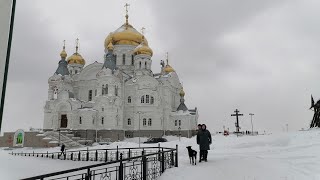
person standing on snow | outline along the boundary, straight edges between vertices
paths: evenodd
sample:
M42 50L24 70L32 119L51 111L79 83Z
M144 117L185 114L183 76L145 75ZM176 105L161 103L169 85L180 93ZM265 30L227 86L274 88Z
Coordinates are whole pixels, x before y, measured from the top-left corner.
M61 155L59 156L62 156L62 154L65 155L65 146L66 145L62 144L61 149Z
M199 156L199 161L200 163L202 159L203 161L203 154L200 147L200 142L199 138L201 133L202 133L202 124L198 124L197 135L197 143L199 146L200 151Z
M212 142L211 133L206 129L206 125L204 124L202 124L201 130L198 132L197 137L197 144L199 144L200 148L200 154L202 154L203 159L206 163L207 161L208 150L210 150L210 145ZM200 163L202 159L200 159L199 161Z

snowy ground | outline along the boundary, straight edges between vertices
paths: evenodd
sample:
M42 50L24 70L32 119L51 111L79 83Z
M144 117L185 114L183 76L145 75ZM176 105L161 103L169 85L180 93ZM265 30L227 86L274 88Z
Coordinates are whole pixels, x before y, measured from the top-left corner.
M226 137L219 135L213 137L213 144L208 156L208 162L203 162L199 163L195 166L190 165L187 153L186 146L191 145L194 149L198 150L195 142L195 138L190 139L182 138L180 142L177 137L168 137L169 142L160 144L161 146L170 147L174 147L177 143L179 146L179 168L175 168L169 169L161 176L160 180L193 180L198 179L237 180L320 180L320 130L316 130L290 133L285 133L261 136L250 136L238 137L232 136ZM69 168L73 168L85 165L93 164L96 162L83 162L56 160L43 158L11 156L8 151L2 149L0 152L0 179L17 179L62 170ZM113 148L117 146L122 147L137 147L138 138L134 138L121 142L114 143L108 146L97 146L91 148ZM25 148L14 151L34 151L39 152L54 151L58 151L58 148L44 149L36 149Z

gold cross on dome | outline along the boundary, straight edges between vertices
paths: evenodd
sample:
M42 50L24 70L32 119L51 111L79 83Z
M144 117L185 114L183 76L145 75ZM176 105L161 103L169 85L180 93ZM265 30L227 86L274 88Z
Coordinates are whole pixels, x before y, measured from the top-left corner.
M130 4L126 3L124 7L126 8L126 15L128 15L128 6L129 8Z
M168 64L168 52L166 52L166 56L167 66Z
M76 54L78 52L79 44L79 38L77 38L76 41Z
M63 40L63 49L65 49L65 44L66 40Z
M143 35L145 34L145 29L147 28L143 27L141 29L142 36Z

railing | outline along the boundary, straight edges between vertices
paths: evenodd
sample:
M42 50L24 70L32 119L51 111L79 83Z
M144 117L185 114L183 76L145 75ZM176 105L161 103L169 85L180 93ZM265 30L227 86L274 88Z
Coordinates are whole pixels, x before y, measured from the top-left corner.
M23 180L33 180L38 179L42 180L46 179L85 180L153 180L158 178L166 169L174 167L178 167L178 147L176 144L176 148L170 148L158 147L158 152L147 154L146 151L147 147L142 149L142 154L137 156L128 158L124 158L124 154L122 153L119 154L119 160L112 161L73 169L32 177ZM132 149L140 149L138 148L129 148Z
M159 143L158 147L154 147L134 148L119 148L117 145L117 148L107 149L92 149L72 151L65 151L65 153L64 154L60 152L45 152L41 153L31 152L19 152L15 153L13 152L9 154L13 155L36 157L40 157L54 159L70 160L75 161L102 161L106 162L119 160L120 155L122 152L123 158L129 158L139 156L141 156L143 152L147 154L158 152L161 150L165 149L171 149L169 148L160 147Z

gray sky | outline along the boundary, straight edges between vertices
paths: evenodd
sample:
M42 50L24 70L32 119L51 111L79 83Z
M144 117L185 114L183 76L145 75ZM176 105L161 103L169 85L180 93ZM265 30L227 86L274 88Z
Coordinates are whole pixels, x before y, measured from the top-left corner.
M274 131L283 131L285 124L289 123L289 130L297 130L308 127L314 113L310 109L310 95L313 94L316 101L320 96L320 86L318 82L320 62L320 20L320 1L271 0L267 1L245 0L241 1L229 0L188 1L184 0L174 1L167 0L157 1L128 1L118 0L110 1L98 0L92 1L68 0L25 0L17 2L15 26L4 114L3 131L12 131L19 128L42 127L44 102L47 98L48 79L57 69L63 39L67 41L67 52L70 56L74 51L75 39L80 38L80 53L87 60L87 65L97 60L102 62L104 50L103 42L106 36L124 23L124 3L129 2L129 22L137 29L146 28L146 36L150 46L154 50L153 63L153 72L160 72L160 60L165 58L165 52L169 51L169 62L178 74L186 92L186 105L190 108L198 107L200 115L198 123L206 123L211 131L221 130L224 125L234 131L235 118L229 115L237 108L245 115L239 119L243 131L251 128L249 113L254 113L254 128L258 130Z

